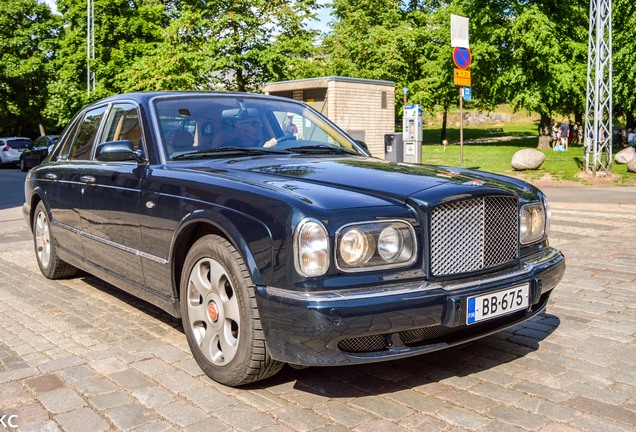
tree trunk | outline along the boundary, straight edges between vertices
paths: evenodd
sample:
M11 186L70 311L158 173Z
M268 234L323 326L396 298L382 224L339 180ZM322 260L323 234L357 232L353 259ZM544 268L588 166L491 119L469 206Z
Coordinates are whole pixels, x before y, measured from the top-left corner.
M440 142L442 142L446 139L447 121L448 106L444 105L443 119L441 131L441 137Z
M538 127L538 136L539 136L537 149L547 149L551 148L551 118L546 114L542 113L540 123Z
M42 123L40 123L42 122L38 123L39 128L40 136L44 136L46 135L45 130L45 129Z
M630 112L627 112L626 115L626 122L627 128L635 129L633 128L636 127L634 114Z

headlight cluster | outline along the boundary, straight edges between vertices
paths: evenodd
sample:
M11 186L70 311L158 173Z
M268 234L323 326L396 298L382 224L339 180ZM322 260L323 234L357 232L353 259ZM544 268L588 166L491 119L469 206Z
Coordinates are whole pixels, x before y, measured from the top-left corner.
M417 257L415 233L411 225L402 221L359 223L345 226L338 231L336 237L336 265L341 271L350 272L365 271L398 267L412 264Z
M547 205L546 207L541 203L532 203L524 205L521 209L520 220L520 240L521 244L528 244L541 240L547 233L547 229L549 225L549 208L546 212Z
M395 220L391 221L357 223L343 226L336 234L335 260L337 268L345 272L355 272L385 269L410 265L417 259L417 243L413 227L408 222ZM327 272L329 265L329 240L326 230L320 222L306 218L299 225L296 231L295 241L296 265L298 272L306 277L319 276Z

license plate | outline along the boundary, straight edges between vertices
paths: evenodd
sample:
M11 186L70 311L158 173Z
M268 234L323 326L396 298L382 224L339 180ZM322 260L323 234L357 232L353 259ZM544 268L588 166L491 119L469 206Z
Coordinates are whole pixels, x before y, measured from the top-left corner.
M529 304L529 284L509 288L505 290L474 297L469 297L467 301L467 324L471 324L493 318L523 309L527 308Z

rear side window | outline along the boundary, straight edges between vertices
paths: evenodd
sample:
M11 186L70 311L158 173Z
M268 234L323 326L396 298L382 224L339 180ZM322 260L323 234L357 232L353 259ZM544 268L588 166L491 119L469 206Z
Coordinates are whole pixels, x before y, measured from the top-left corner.
M106 108L105 106L87 112L81 123L71 151L70 159L75 160L89 160L92 153L92 149L96 139L98 130Z
M10 148L17 149L23 149L27 147L31 144L31 141L27 140L7 140L7 143Z

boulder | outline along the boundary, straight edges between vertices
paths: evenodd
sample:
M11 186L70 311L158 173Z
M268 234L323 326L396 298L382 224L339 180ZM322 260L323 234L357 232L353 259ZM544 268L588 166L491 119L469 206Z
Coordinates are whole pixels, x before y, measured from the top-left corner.
M518 151L513 155L511 163L513 169L518 170L532 170L537 169L541 166L545 159L545 154L535 149L523 149Z
M620 164L624 164L628 163L632 160L633 160L636 155L636 151L633 147L629 147L622 150L617 153L616 154L614 158L615 163Z
M634 157L628 162L627 167L628 171L635 173L636 173L636 157Z

